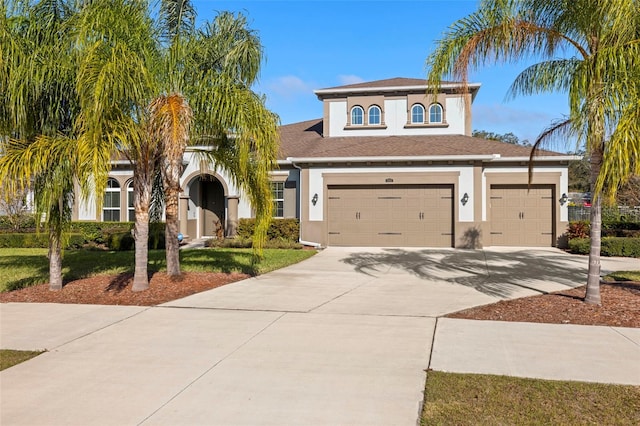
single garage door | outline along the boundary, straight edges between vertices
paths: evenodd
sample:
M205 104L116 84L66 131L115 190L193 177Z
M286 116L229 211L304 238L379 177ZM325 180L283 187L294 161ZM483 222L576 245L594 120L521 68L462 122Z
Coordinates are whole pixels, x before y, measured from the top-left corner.
M491 244L500 246L534 246L539 247L544 246L548 247L554 245L553 186L533 186L529 188L525 186L499 185L492 185L490 196Z
M452 185L337 185L328 187L328 244L335 246L374 246L397 247L406 246L423 247L451 247L453 243L453 208Z

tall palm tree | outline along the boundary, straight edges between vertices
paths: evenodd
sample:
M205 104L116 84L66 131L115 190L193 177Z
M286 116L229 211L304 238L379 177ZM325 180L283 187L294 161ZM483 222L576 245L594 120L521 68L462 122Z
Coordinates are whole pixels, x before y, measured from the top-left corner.
M164 69L167 85L158 100L164 105L159 119L163 149L162 168L166 207L166 240L167 270L169 275L180 275L178 240L178 203L184 151L190 143L211 147L209 158L219 166L230 170L235 182L249 194L250 202L254 206L258 223L254 237L254 254L260 256L271 216L271 194L268 182L268 174L275 164L278 144L277 127L279 123L278 117L267 109L262 98L251 91L251 85L256 81L263 54L259 38L248 26L244 15L225 12L219 13L212 22L206 22L201 30L195 28L195 11L191 2L184 0L162 0L160 10L160 25L167 48ZM230 149L234 152L233 159L227 157Z
M160 147L158 139L152 137L150 117L155 107L150 103L153 95L157 90L156 79L157 68L160 58L155 29L146 2L131 0L97 0L87 3L79 13L77 27L78 46L82 57L77 83L80 96L81 113L78 122L79 130L86 140L86 152L85 157L90 164L96 184L96 193L102 193L107 179L112 156L117 154L129 159L134 171L133 187L135 218L134 234L135 240L135 264L132 290L139 291L147 289L149 285L147 265L148 259L149 215L153 182L159 159Z
M64 237L71 219L71 205L75 182L80 182L83 194L88 194L88 175L77 149L78 140L72 124L78 112L78 103L74 83L76 67L69 30L74 11L69 1L43 0L34 4L18 2L2 2L0 8L0 179L18 191L26 187L33 188L37 219L44 218L49 237L50 290L62 289L62 252Z
M591 246L585 303L600 304L600 246L602 200L614 197L618 186L640 170L640 164L634 160L640 153L640 108L638 83L640 60L640 3L636 0L482 0L476 12L451 25L427 60L428 80L436 92L444 76L451 76L466 84L469 72L481 66L498 62L511 62L532 58L540 61L524 70L516 79L510 90L511 95L531 95L536 93L562 91L567 93L570 113L568 119L553 125L542 133L534 145L532 157L540 145L553 136L573 134L585 145L590 159L593 200L591 211Z
M130 0L95 0L86 4L79 20L78 39L83 53L78 82L82 112L80 118L81 132L90 141L94 169L100 170L99 181L105 181L109 156L117 150L130 159L134 168L134 204L136 215L136 265L133 290L143 290L149 286L146 270L149 208L154 172L160 169L165 193L167 270L170 275L180 275L178 241L178 202L183 155L187 145L196 140L198 144L218 147L211 152L233 151L245 161L224 160L217 163L229 170L239 186L245 189L259 216L261 227L256 237L260 242L265 239L270 216L268 172L274 166L277 147L277 117L266 109L263 99L254 94L248 86L255 80L261 56L259 41L246 26L246 21L240 16L222 13L202 31L194 27L195 13L189 1L162 1L158 22L152 22L146 2Z

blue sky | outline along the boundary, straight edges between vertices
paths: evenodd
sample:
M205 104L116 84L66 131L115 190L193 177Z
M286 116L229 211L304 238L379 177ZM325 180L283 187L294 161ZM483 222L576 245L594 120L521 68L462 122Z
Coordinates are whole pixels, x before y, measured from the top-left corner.
M199 21L213 19L219 11L242 12L248 19L251 28L257 31L265 50L266 60L262 67L259 82L253 89L266 95L268 107L279 115L283 125L322 117L322 104L312 92L317 89L396 77L426 78L425 60L449 25L474 11L478 1L458 0L441 1L433 0L398 0L394 1L358 0L342 1L320 0L239 0L235 1L197 0L193 2L197 10ZM483 84L473 105L473 128L501 133L512 132L520 138L532 140L554 120L567 114L568 108L565 94L540 95L512 100L505 99L510 84L526 64L511 65L492 65L472 74L471 81ZM556 146L559 151L572 150L573 146Z

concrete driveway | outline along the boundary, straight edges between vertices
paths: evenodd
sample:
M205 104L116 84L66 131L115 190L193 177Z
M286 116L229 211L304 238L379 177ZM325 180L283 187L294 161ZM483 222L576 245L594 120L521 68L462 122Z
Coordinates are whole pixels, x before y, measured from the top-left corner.
M455 336L463 322L448 323L448 335L435 336L445 349L432 348L438 316L469 307L583 284L586 276L586 258L567 255L557 250L495 249L472 251L445 249L362 249L330 248L297 265L152 308L25 304L0 304L0 348L50 350L45 354L0 373L0 424L5 425L252 425L256 424L291 425L379 424L414 425L418 418L431 350L448 370L452 352L478 351ZM639 260L605 259L602 270L640 269ZM640 336L631 329L629 355L640 354Z

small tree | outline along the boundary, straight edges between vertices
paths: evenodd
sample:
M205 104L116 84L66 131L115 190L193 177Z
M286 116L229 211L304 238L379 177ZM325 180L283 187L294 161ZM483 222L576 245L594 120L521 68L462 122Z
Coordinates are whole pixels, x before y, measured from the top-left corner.
M9 181L5 181L0 184L0 215L4 215L8 224L9 224L14 231L18 231L29 217L28 212L27 198L31 190L27 187L23 188L11 188Z

